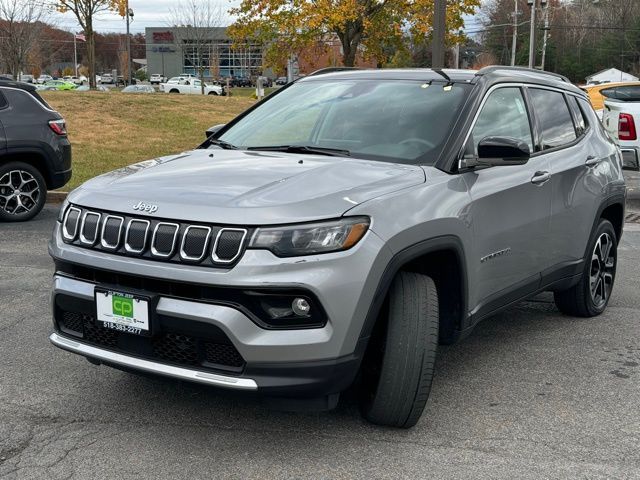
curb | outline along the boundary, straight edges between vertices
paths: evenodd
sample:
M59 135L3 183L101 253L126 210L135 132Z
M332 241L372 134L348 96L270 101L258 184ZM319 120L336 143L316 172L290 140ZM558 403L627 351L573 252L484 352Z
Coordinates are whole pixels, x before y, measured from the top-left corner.
M68 192L56 191L48 191L47 194L46 203L49 204L61 204L66 198L68 194Z

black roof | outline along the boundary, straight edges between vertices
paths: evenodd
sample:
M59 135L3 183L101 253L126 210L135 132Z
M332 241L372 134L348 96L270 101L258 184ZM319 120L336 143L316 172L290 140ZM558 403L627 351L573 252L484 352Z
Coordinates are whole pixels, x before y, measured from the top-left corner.
M8 87L20 89L30 92L37 90L35 86L31 84L23 82L14 81L6 80L0 80L0 88L4 87Z
M320 70L300 79L299 81L313 81L319 76L337 79L369 79L440 81L462 82L474 84L485 78L492 83L519 82L535 83L559 88L583 95L585 93L575 86L564 76L550 72L519 67L501 66L491 66L478 70L444 69L414 68L402 69L369 69L347 68L330 68Z

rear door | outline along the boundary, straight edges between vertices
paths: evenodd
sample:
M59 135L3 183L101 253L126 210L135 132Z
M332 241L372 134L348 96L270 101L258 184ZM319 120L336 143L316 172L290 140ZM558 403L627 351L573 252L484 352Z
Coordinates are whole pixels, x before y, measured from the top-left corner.
M468 214L473 226L476 263L473 267L477 272L477 297L470 300L474 303L473 314L482 316L507 303L535 291L539 287L540 273L546 263L547 247L551 206L551 190L548 158L534 155L525 165L511 166L498 166L470 171L463 174L472 200ZM468 140L467 151L474 149L477 155L477 146L482 139L489 136L510 137L526 142L532 152L534 148L533 132L523 90L520 86L504 86L490 92L485 99Z
M596 129L601 128L594 114L588 115L586 109L590 109L587 100L564 92L536 87L529 87L528 94L534 111L539 133L540 155L548 160L552 175L551 188L551 204L550 235L547 243L549 260L542 274L542 283L549 283L580 272L584 254L603 189L607 180L600 168L609 168L606 159L611 152L598 141Z

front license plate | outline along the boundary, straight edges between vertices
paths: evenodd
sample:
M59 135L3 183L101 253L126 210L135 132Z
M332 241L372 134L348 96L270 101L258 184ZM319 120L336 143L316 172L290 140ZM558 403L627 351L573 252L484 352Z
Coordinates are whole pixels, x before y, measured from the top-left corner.
M107 290L96 290L95 293L97 320L106 328L128 333L140 335L149 335L150 331L149 318L149 299L125 293Z

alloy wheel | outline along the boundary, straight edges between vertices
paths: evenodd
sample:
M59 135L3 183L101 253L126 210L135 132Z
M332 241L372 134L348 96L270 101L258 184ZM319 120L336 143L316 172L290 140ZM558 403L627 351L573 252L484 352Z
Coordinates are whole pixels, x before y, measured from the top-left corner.
M608 233L602 233L596 243L592 254L590 272L590 291L592 300L597 309L601 309L607 302L612 290L615 273L615 251L613 241L611 237Z
M11 170L0 178L0 209L11 215L17 215L27 213L34 209L38 205L38 201L42 193L37 181L31 173L23 170Z

